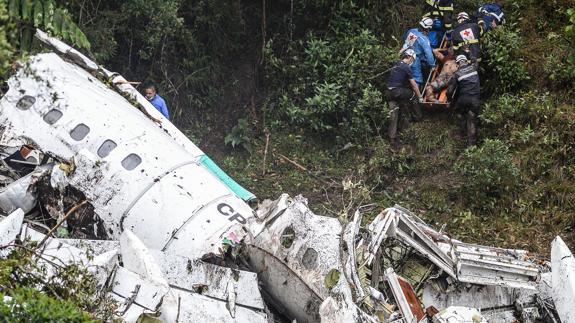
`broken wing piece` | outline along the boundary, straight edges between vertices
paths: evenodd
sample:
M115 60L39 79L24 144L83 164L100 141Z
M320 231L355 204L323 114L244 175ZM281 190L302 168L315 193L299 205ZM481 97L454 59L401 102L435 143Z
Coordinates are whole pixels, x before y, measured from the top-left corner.
M563 323L570 323L575 322L575 258L567 246L560 237L556 237L552 243L551 254L552 278L552 286L553 298L559 317Z
M535 289L536 284L540 269L534 260L530 259L528 252L521 250L505 249L464 243L450 238L426 225L423 221L408 211L397 207L387 209L375 219L369 227L371 239L369 245L370 255L369 260L373 260L378 248L377 242L380 246L386 238L392 237L395 232L395 238L408 246L413 248L422 256L428 258L431 262L451 276L461 282L472 283L484 285L496 285L517 288Z

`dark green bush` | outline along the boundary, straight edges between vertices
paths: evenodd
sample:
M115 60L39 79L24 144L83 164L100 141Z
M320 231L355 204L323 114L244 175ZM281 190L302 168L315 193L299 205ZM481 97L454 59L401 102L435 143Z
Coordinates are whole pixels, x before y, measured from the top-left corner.
M480 146L473 146L464 151L454 165L454 170L463 180L461 188L461 193L464 199L477 206L481 206L484 202L488 204L490 200L498 199L504 194L512 191L519 185L519 170L514 164L508 147L502 141L495 139L488 139Z
M52 298L41 292L30 288L17 288L9 295L0 294L0 300L5 296L10 296L12 300L0 302L0 314L3 322L94 322L86 312L80 311L74 302Z
M5 0L0 3L0 77L4 75L8 71L10 66L12 62L12 58L14 54L14 49L12 45L10 40L14 38L16 34L14 24L10 23Z
M518 89L524 86L524 82L530 79L521 55L521 50L524 45L520 35L521 31L513 29L513 26L502 26L492 30L487 35L484 44L485 60L487 64L486 72L489 76L486 80L486 85L493 91L497 93L502 93Z
M253 150L251 142L253 140L253 136L251 126L246 119L243 118L238 120L237 125L232 128L231 132L227 134L224 141L225 145L229 145L233 148L237 147L241 147L249 152Z
M273 48L273 42L269 43L266 52L266 77L268 89L273 93L268 106L268 113L275 126L292 126L303 127L334 138L338 136L347 141L365 140L387 119L387 111L382 92L382 83L386 77L384 71L390 67L395 57L395 49L387 48L382 45L382 40L367 29L357 30L352 28L344 30L336 30L332 35L322 36L309 33L307 39L291 43L288 50L290 54L280 58Z
M551 99L550 94L546 92L528 91L530 92L521 92L516 94L510 93L506 93L485 103L483 106L480 116L481 120L490 128L494 129L500 135L505 133L509 135L508 130L513 130L522 129L528 126L534 127L543 122L555 113L554 103Z
M562 30L558 33L549 33L547 39L555 44L556 44L551 52L548 56L545 66L546 71L550 80L557 86L568 89L572 89L575 84L575 51L574 47L575 39L575 8L566 10L567 17L569 18L569 24Z

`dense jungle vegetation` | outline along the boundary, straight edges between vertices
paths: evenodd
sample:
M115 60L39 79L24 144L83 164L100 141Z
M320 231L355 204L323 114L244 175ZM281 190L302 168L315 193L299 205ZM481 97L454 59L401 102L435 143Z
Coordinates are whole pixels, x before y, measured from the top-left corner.
M8 14L8 0L0 3L0 72L8 76L13 61L26 52L25 31L38 25L74 43L101 64L124 75L129 80L155 83L171 109L172 121L241 184L262 199L275 199L283 192L308 197L311 208L321 214L345 218L359 205L374 202L381 208L401 204L460 240L536 251L548 258L550 240L560 234L575 251L575 7L572 0L508 0L503 4L508 24L489 33L483 43L484 59L481 66L482 96L478 146L467 148L464 138L460 137L452 110L426 110L424 120L413 124L401 133L402 149L392 152L386 138L388 107L382 88L389 69L396 60L402 33L415 25L421 16L423 0L376 1L372 0L277 0L273 1L163 0L85 1L81 0L21 1L52 3L66 22L55 27L29 14ZM455 0L455 11L474 12L482 0Z

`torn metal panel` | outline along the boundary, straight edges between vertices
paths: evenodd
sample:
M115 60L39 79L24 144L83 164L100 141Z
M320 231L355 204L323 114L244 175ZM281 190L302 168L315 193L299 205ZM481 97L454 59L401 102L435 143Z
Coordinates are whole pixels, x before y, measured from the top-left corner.
M330 292L330 296L323 301L319 309L319 313L321 318L321 322L326 323L338 322L361 323L378 323L384 321L373 315L369 315L360 308L354 301L352 296L352 292L345 278L341 276L337 283Z
M435 323L450 323L454 322L461 323L487 323L487 321L481 314L477 309L468 307L456 306L451 306L447 308L442 310L438 313L434 315L432 321Z
M453 243L454 253L457 258L457 277L459 281L477 284L488 284L506 286L514 288L520 288L535 289L537 277L539 274L539 269L533 261L528 261L529 259L526 251L520 250L515 250L460 243Z
M329 296L329 290L325 283L325 278L331 270L336 270L341 274L343 266L341 262L340 248L342 227L337 219L315 215L307 206L307 200L299 196L290 201L280 215L269 220L263 219L264 223L261 232L247 242L251 266L257 270L267 292L271 294L277 302L284 305L290 316L302 322L314 322L320 320L318 309L323 300ZM280 204L285 205L287 200L280 198L273 204L267 203L267 209L260 208L261 214L279 215Z
M559 236L554 239L551 248L552 285L553 300L559 316L563 323L568 323L575 322L575 258L567 246Z
M393 294L395 301L403 317L406 322L419 322L426 316L417 297L410 284L394 272L392 268L387 268L385 275L386 281L387 281Z
M354 213L354 218L346 227L342 238L347 247L347 260L344 265L344 270L346 275L349 279L354 288L353 289L355 295L355 299L362 300L365 296L365 292L358 272L362 267L363 259L355 253L361 252L356 244L356 240L358 239L359 231L361 225L362 213L359 209ZM358 242L361 244L362 241Z
M30 211L36 204L36 191L33 186L44 176L50 173L52 166L50 165L38 166L32 173L18 179L0 190L0 209L7 214L17 209L22 209L26 213Z
M88 254L91 255L98 255L115 249L118 250L120 249L120 242L117 240L100 240L78 239L63 239L61 238L56 240L83 250Z
M439 309L454 305L478 308L492 308L502 306L513 306L522 291L517 289L492 285L482 285L462 284L452 283L443 287L439 285L439 281L428 281L423 288L422 301L426 308L432 306ZM524 302L535 303L535 291L527 290L529 296L525 295Z
M151 252L157 262L161 265L161 269L170 286L189 291L199 293L206 296L219 299L223 301L227 301L229 294L230 285L234 287L235 295L235 303L242 306L245 306L263 311L265 307L263 299L260 292L256 273L249 272L240 270L236 270L207 263L197 259L193 260L182 256L168 255L162 252L156 251Z
M398 225L398 217L396 211L392 210L386 210L378 215L368 226L368 230L371 234L370 235L370 239L368 247L369 253L367 265L372 265L374 258L383 242L383 241L389 237L396 237L396 229Z
M459 281L484 285L497 285L515 288L535 289L536 283L540 270L535 260L531 259L526 251L489 247L464 243L450 238L426 225L423 221L407 211L400 208L395 207L387 209L379 216L375 220L369 228L377 230L371 233L372 239L370 243L370 250L378 250L374 245L374 241L381 241L388 236L382 232L395 232L396 238L414 249L452 277ZM371 252L370 260L374 257L375 253Z
M400 209L394 208L386 212L397 212L398 219L396 230L397 237L412 247L417 250L420 254L429 259L448 274L453 277L455 277L455 264L452 258L442 250L436 242L425 232L429 232L427 226L420 225L421 223L418 218L413 217Z
M252 323L268 323L268 319L266 314L243 307L236 307L234 317L231 316L226 303L216 301L206 296L193 293L180 293L176 296L179 296L178 303L180 307L179 322L207 322Z

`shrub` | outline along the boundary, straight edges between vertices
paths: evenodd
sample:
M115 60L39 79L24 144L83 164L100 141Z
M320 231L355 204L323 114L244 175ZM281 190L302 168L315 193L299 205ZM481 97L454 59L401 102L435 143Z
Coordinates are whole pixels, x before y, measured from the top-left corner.
M0 2L0 77L4 75L9 69L10 65L12 61L12 57L14 53L14 49L11 43L16 34L15 28L14 24L10 23L9 17L7 11L6 2Z
M315 132L341 138L346 141L363 141L384 122L387 116L387 109L385 105L381 88L385 76L382 72L389 68L392 61L389 57L392 51L382 45L381 39L365 28L357 33L353 30L337 30L334 35L323 37L310 33L305 40L291 43L288 50L291 54L281 59L273 49L273 42L268 43L266 54L266 78L269 91L272 92L268 108L269 117L275 126L295 126L309 129Z
M529 91L531 92L523 92L515 94L507 93L503 94L497 98L485 103L482 109L480 116L481 120L487 125L496 130L499 134L506 133L511 129L523 129L528 126L534 127L548 119L555 113L554 104L551 100L549 93L545 92Z
M575 84L575 51L572 46L575 41L575 8L566 10L566 14L569 19L568 25L562 30L565 34L557 34L552 32L547 35L547 40L555 44L553 51L548 55L545 68L549 78L555 85L565 88L572 88Z
M242 118L243 119L239 119L237 125L233 127L230 133L226 136L224 141L226 145L230 145L234 148L239 146L250 152L252 151L252 147L251 143L252 139L252 132L250 124L247 120Z
M465 150L455 164L454 167L455 172L463 178L462 191L463 197L476 206L481 206L484 202L489 203L506 193L511 192L517 187L519 178L519 170L513 163L511 154L507 146L502 141L489 139L484 142L482 146L474 146Z
M95 322L89 318L88 314L79 310L75 304L69 301L52 298L36 290L29 288L17 288L10 296L12 300L0 302L0 316L7 322ZM0 294L0 298L6 296Z
M519 31L511 29L514 27L502 26L492 30L487 34L484 49L486 54L484 59L487 63L487 72L489 76L487 79L487 86L495 92L500 93L511 91L522 87L524 82L528 80L529 76L525 67L520 51L523 46Z

